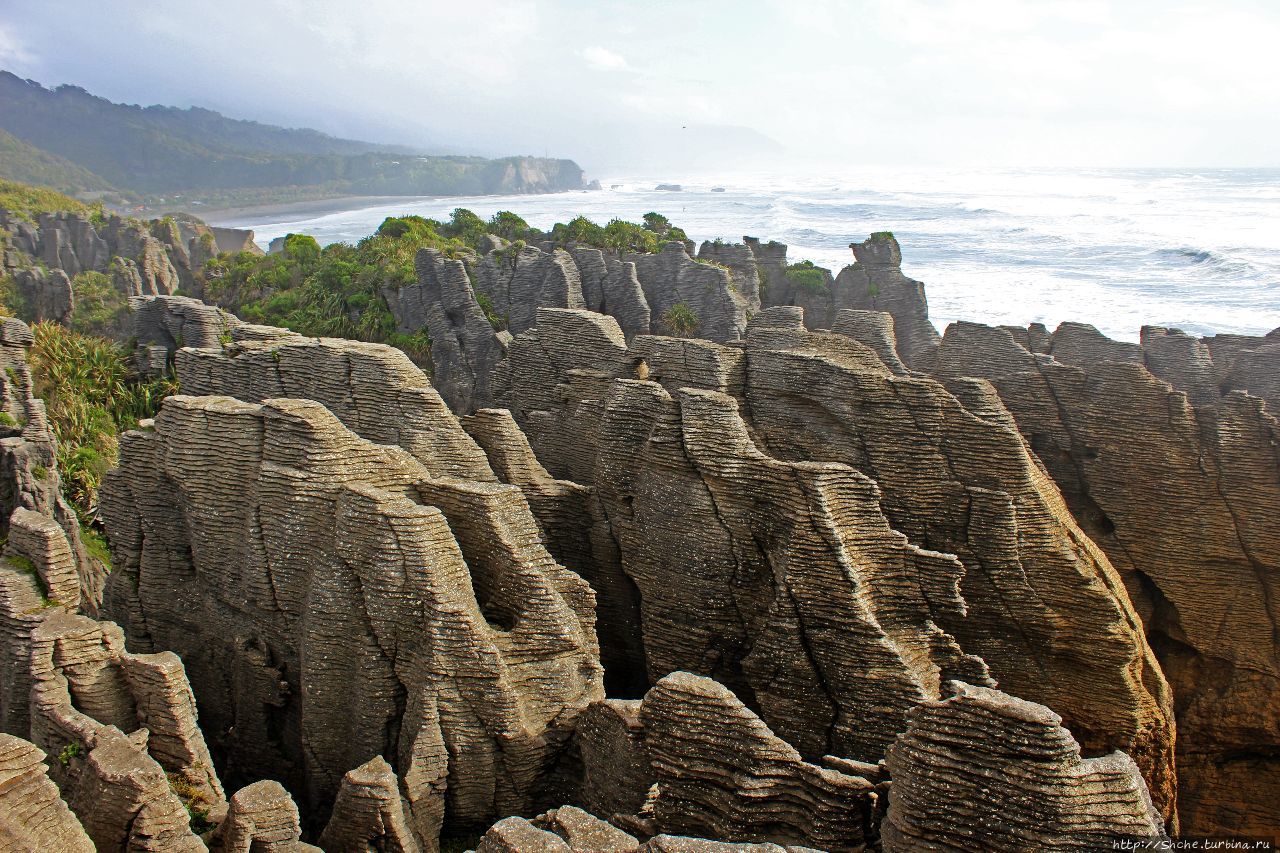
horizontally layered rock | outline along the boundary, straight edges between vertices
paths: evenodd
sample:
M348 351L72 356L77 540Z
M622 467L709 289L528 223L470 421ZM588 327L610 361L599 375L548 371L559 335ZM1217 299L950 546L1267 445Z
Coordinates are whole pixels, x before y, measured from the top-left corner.
M833 310L844 308L884 311L893 316L898 353L906 364L916 369L929 370L939 339L937 331L929 320L924 285L901 274L901 249L892 234L881 231L861 243L850 244L856 263L844 268L837 277L833 289Z
M95 846L78 821L60 797L58 787L48 778L44 752L26 741L8 734L0 734L0 849L7 851L64 851L68 853L93 853Z
M912 712L910 727L888 751L886 763L893 780L888 813L881 827L885 852L940 850L991 853L1049 850L1093 851L1117 849L1117 842L1163 838L1162 820L1133 761L1122 752L1082 760L1079 745L1061 725L1061 718L1044 706L1017 699L999 691L955 683L955 696L924 704Z
M651 312L651 330L663 334L690 334L680 329L677 312L688 312L694 325L691 335L714 341L727 341L739 339L746 328L747 312L751 304L750 293L739 293L728 269L708 263L701 263L691 258L684 244L676 241L663 243L661 251L651 254L628 254L624 259L635 264L637 276Z
M510 333L495 330L478 301L464 262L446 257L436 250L422 249L415 260L419 284L399 289L391 304L401 331L411 332L426 328L430 335L436 388L453 411L463 414L492 405L492 395L489 387L491 371L505 356Z
M31 330L19 320L4 317L0 322L0 484L0 535L9 535L9 525L16 509L24 509L51 521L60 529L66 542L60 545L52 528L44 528L32 539L25 540L33 551L24 554L28 559L41 561L47 553L50 559L63 560L62 552L68 550L79 582L80 600L60 602L93 614L101 603L104 568L91 558L83 543L78 519L74 510L62 495L56 455L56 442L42 401L34 395L33 379L27 358L33 339ZM34 517L24 516L30 524L40 524Z
M657 778L657 793L651 804L654 823L664 833L732 840L799 845L834 851L860 850L876 837L871 821L876 799L872 784L864 778L807 763L726 688L709 679L678 671L660 680L646 696L639 711L645 726L645 739Z
M181 662L174 654L132 655L125 651L122 633L115 624L55 611L33 631L31 639L31 739L48 753L58 755L61 765L52 765L54 778L99 849L204 849L191 832L188 811L217 819L225 809L225 797L196 718L195 702Z
M281 784L273 780L264 780L244 787L232 797L226 818L218 828L214 847L224 853L255 853L260 850L272 853L312 853L321 849L300 841L301 831L300 815L297 806Z
M446 810L454 827L485 827L497 814L528 813L540 801L559 802L572 795L572 784L558 768L575 716L602 693L591 589L547 554L523 496L515 486L438 477L403 449L363 441L316 401L268 400L259 406L224 397L177 397L167 399L153 432L131 432L122 439L121 465L103 487L103 511L117 561L109 599L135 649L172 649L183 656L213 745L233 779L283 778L297 795L309 820L323 822L347 772L381 754L395 766L417 836L433 845Z
M1201 834L1265 834L1274 830L1273 800L1280 795L1280 722L1267 710L1280 701L1280 650L1274 632L1280 545L1275 519L1280 516L1280 461L1275 454L1280 427L1259 399L1234 390L1198 408L1142 365L1144 359L1204 400L1208 390L1190 369L1169 370L1171 359L1147 354L1147 347L1109 343L1087 329L1065 325L1052 335L1051 358L1026 351L1007 330L968 324L952 325L939 351L938 370L948 375L987 376L1084 528L1121 571L1175 696L1178 710L1179 807L1185 831ZM1156 344L1151 349L1167 356L1167 334ZM1186 341L1176 342L1186 353L1200 350Z
M1018 433L1016 425L987 382L959 378L945 382L891 374L871 351L844 337L805 332L793 309L775 308L755 318L747 339L747 403L764 445L779 459L842 462L874 479L885 516L915 546L956 555L965 568L960 590L967 613L936 613L937 623L957 636L964 651L982 657L1004 690L1054 707L1087 750L1129 752L1139 764L1164 815L1173 814L1172 700L1116 571L1104 554L1085 536Z
M399 791L399 781L392 767L380 755L348 772L344 777L334 805L332 815L319 841L326 853L367 853L370 849L390 853L418 853L423 848L413 831L404 802Z
M142 310L162 310L183 320L183 330L195 326L202 334L175 355L175 369L183 392L195 395L232 396L254 403L279 396L315 400L335 415L347 428L370 441L402 447L435 476L490 482L497 481L482 450L463 430L424 374L401 351L385 346L341 339L310 339L285 330L239 324L230 325L224 339L208 339L209 323L197 325L186 312L185 301L170 298L142 303Z
M834 752L873 763L904 725L907 709L936 694L947 671L983 678L979 655L1003 686L1059 710L1088 750L1132 752L1165 815L1173 814L1171 699L1119 578L1105 556L1083 534L988 385L977 381L939 382L893 373L877 353L850 337L806 332L796 309L778 308L755 317L744 348L639 336L629 349L612 320L586 312L543 309L537 327L513 340L507 365L511 411L550 474L595 486L619 550L622 568L640 595L608 606L638 609L650 679L679 668L718 678L759 710L768 725L808 757Z

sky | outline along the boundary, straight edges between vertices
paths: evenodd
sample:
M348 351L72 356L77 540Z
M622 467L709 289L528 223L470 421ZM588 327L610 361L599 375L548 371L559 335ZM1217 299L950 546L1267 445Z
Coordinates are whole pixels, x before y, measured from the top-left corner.
M71 83L118 102L208 107L238 118L316 128L334 135L459 153L552 155L575 158L591 172L669 168L711 169L783 161L816 169L848 166L1280 166L1280 4L1271 0L1217 0L1210 2L1069 0L680 0L487 0L483 3L389 0L220 0L216 3L0 0L0 67L48 85Z

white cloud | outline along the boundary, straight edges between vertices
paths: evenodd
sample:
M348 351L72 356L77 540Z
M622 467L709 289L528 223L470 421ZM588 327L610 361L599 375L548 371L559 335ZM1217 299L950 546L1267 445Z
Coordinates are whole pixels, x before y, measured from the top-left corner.
M13 34L7 28L4 24L0 24L0 64L10 69L15 66L24 66L33 59Z
M587 63L596 68L605 70L624 69L629 67L627 60L621 55L604 47L592 46L582 50L580 54Z

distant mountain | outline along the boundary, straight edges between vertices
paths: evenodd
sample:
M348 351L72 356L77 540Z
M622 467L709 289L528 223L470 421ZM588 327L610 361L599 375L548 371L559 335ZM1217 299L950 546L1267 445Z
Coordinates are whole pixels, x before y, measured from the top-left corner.
M427 156L403 148L335 138L311 129L290 129L229 118L208 109L116 104L72 85L53 88L0 71L0 127L21 142L86 171L75 178L84 182L89 174L121 190L145 194L166 194L275 188L312 188L336 195L346 193L405 195L543 192L581 188L583 171L572 161L547 158L510 157L494 160L479 157ZM34 177L11 176L0 158L0 176L36 181ZM58 177L67 187L74 183L70 177ZM20 159L29 162L34 155L28 150Z

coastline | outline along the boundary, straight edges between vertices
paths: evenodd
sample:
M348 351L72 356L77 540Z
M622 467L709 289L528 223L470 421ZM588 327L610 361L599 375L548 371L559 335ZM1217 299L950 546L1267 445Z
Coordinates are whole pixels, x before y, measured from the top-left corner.
M254 222L291 216L301 219L309 219L344 211L393 204L398 201L409 203L434 199L440 196L343 196L259 205L251 205L205 210L193 213L210 226L240 228L251 226Z

